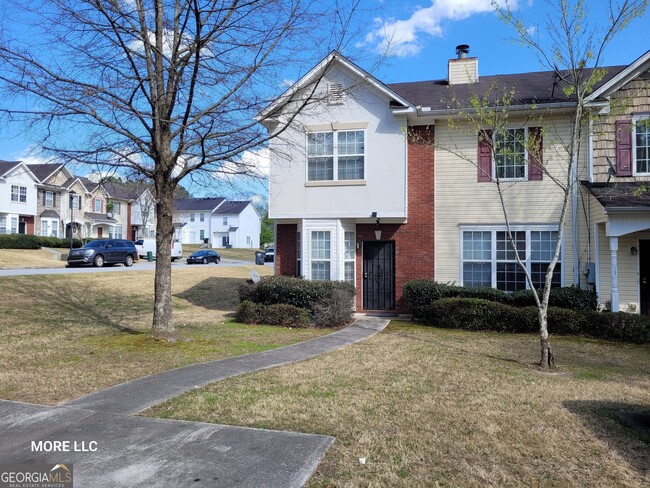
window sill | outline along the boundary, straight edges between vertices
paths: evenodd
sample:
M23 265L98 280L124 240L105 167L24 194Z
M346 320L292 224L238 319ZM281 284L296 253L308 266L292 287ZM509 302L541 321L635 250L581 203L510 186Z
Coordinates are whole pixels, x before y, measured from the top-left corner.
M367 184L366 180L324 180L322 181L308 181L305 183L305 187L320 187L343 186L364 186Z

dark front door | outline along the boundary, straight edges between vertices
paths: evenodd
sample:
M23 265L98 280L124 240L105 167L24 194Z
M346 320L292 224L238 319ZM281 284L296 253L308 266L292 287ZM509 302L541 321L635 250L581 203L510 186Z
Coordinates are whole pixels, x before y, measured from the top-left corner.
M641 240L639 243L639 253L640 299L641 314L650 316L650 240Z
M395 310L395 243L392 241L369 241L363 243L363 308L366 310Z
M19 234L26 234L26 224L23 220L23 222L19 222L19 226L18 231Z
M103 229L102 227L98 227L97 230L97 234L98 238L102 238L103 236Z

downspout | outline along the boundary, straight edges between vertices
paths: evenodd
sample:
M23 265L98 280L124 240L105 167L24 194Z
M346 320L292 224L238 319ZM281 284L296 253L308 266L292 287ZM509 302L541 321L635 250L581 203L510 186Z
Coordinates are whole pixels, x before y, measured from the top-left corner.
M578 211L578 164L579 158L576 158L576 162L572 166L572 216L573 238L573 285L580 289L579 251L579 247L578 243L579 239L578 222L577 223ZM580 141L577 141L578 149L580 146Z

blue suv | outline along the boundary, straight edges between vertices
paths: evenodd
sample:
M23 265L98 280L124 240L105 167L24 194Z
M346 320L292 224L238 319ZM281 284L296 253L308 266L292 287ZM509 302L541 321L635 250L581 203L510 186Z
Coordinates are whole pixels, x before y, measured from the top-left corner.
M138 253L133 242L128 240L116 239L93 240L87 243L81 248L71 250L68 256L67 261L68 266L85 265L91 264L96 267L100 267L106 264L111 264L122 263L127 267L133 266L134 261L138 259Z

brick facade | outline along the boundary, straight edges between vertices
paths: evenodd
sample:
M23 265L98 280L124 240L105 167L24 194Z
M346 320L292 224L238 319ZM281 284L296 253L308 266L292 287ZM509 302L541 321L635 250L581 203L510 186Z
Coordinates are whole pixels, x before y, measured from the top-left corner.
M279 224L276 226L275 247L275 264L276 274L293 276L297 275L296 263L297 259L296 247L297 233L297 224Z
M403 312L402 295L404 283L414 279L434 279L434 149L433 144L434 128L426 126L409 127L408 156L408 220L406 224L380 224L381 241L395 241L395 287L397 312ZM362 244L356 251L357 310L362 311L363 262ZM356 230L358 243L376 240L374 224L358 224Z

